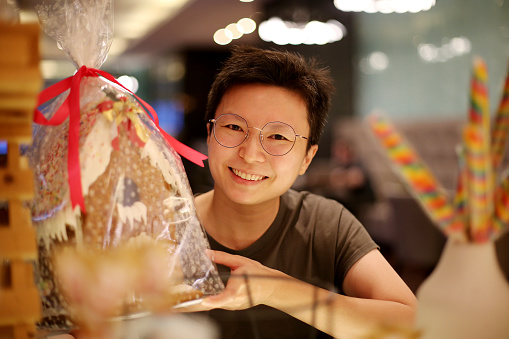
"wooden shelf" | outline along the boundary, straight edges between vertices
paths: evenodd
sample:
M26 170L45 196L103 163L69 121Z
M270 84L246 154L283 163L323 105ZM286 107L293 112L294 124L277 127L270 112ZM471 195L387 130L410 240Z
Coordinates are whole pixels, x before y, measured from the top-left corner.
M0 24L0 47L9 53L0 53L0 140L7 141L7 156L0 169L0 201L4 202L3 206L7 206L7 213L3 213L0 228L0 298L2 306L0 308L0 339L32 339L36 337L36 322L41 318L41 305L39 293L34 283L33 261L37 259L37 246L36 233L31 222L30 212L22 203L34 197L34 183L32 171L28 167L28 160L20 155L20 145L30 143L32 139L32 120L38 92L41 88L42 82L39 67L39 25L12 25Z

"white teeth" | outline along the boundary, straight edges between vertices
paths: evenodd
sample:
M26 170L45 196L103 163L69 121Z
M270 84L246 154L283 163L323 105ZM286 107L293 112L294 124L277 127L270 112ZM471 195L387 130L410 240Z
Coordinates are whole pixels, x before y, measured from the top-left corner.
M239 170L232 168L232 169L235 174L243 179L253 181L258 181L264 178L260 175L248 174L241 172Z

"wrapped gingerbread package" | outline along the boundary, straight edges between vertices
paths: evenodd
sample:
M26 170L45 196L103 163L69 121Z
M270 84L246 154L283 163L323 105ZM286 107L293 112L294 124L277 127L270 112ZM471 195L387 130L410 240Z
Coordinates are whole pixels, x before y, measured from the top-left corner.
M62 0L43 3L36 8L43 28L70 57L78 69L74 75L43 90L39 96L39 106L34 115L36 126L33 145L26 152L35 175L36 193L31 207L33 222L38 234L39 258L36 269L36 280L41 294L43 317L39 324L40 329L66 329L85 324L97 313L91 304L102 307L106 316L116 320L143 314L155 310L166 310L200 301L204 296L218 294L224 287L213 264L206 253L209 247L205 233L196 215L192 194L180 155L200 164L206 157L175 140L159 127L156 114L149 105L119 84L114 77L98 69L105 60L112 38L112 0Z

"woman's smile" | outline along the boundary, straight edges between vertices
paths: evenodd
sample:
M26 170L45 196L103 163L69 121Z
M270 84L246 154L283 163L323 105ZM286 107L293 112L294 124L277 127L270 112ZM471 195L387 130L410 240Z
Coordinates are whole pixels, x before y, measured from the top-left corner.
M267 178L269 177L267 177L262 175L252 174L246 173L234 168L230 167L229 168L236 176L248 181L261 181Z

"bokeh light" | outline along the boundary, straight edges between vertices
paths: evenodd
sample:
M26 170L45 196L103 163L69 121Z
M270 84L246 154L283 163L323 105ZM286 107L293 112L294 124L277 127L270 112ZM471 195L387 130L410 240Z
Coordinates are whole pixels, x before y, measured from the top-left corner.
M344 12L359 12L374 13L378 12L383 13L404 13L406 12L415 13L428 10L435 5L435 0L334 0L335 7Z
M237 28L244 34L249 34L253 32L256 28L256 22L250 18L241 18L237 23Z
M304 24L300 24L289 21L284 21L278 17L273 17L259 24L258 33L261 39L268 42L273 42L279 45L285 45L289 44L296 45L301 44L314 45L312 44L321 45L341 40L346 33L346 28L339 22L335 20L330 20L326 22L322 22L314 20Z
M133 93L135 93L138 91L139 87L139 83L136 77L126 75L122 75L116 80L122 85Z
M236 23L232 23L227 26L226 27L225 29L229 31L231 34L232 39L236 39L240 38L243 34L244 33L240 30L239 29L237 24Z
M417 46L418 55L423 61L431 63L441 62L445 62L453 58L468 54L471 50L471 43L469 39L465 37L462 36L451 39L443 39L442 44L438 46L431 43L419 43Z
M253 32L256 28L256 22L249 18L242 18L236 23L232 23L228 25L224 28L217 30L214 36L214 40L217 44L222 45L229 44L232 40L241 38L245 34L249 34Z
M220 45L225 45L231 42L232 40L232 34L230 31L223 28L218 30L217 30L214 35L213 38L216 43Z
M359 62L359 68L362 73L367 74L371 74L380 73L386 70L389 66L389 60L388 56L384 53L380 51L376 51L371 53L366 57L361 58Z

